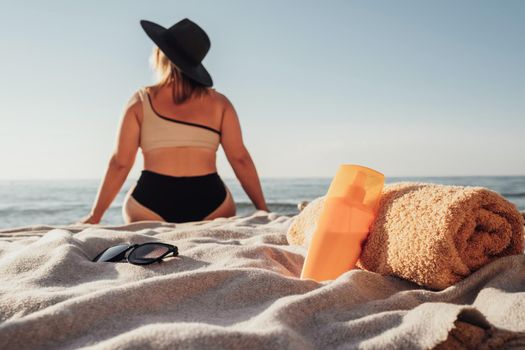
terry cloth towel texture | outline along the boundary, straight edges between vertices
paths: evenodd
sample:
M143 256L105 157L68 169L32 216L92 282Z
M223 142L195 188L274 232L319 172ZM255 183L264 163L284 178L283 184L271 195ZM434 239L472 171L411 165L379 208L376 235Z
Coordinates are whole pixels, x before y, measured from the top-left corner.
M365 243L357 266L364 269L386 275L396 276L416 283L430 289L443 289L456 283L481 267L500 257L523 253L524 241L523 218L514 205L497 193L485 188L416 183L396 183L384 187L377 216L370 229L370 235ZM288 243L308 246L312 236L324 202L324 197L320 197L309 204L295 219L287 233Z
M175 225L155 222L141 222L119 227L98 226L30 227L0 231L0 349L200 349L290 349L294 350L329 349L480 349L517 348L525 343L525 256L518 255L500 259L482 268L461 282L440 292L429 291L407 281L362 270L352 270L327 283L299 279L307 248L287 245L286 234L292 218L257 211L250 216ZM139 266L126 263L95 263L90 260L104 248L124 242L142 243L148 241L160 241L177 245L180 253L177 258L168 258L161 264Z

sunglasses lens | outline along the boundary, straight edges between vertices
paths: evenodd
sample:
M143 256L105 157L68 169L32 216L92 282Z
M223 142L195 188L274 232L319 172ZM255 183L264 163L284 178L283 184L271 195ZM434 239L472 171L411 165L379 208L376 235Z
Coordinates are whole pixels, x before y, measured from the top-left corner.
M125 253L128 249L131 246L127 244L123 244L115 246L114 246L107 249L101 253L92 261L97 262L105 262L118 261L123 259L125 255Z
M162 245L151 243L153 244L145 244L136 248L130 253L128 257L128 261L135 263L141 264L145 264L153 262L165 254L170 250L168 247Z

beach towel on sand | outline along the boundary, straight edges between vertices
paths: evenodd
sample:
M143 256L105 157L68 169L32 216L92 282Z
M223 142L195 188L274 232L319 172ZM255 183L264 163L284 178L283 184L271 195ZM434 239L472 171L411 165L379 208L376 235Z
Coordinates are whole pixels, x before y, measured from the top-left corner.
M249 216L177 225L149 222L116 227L71 226L67 227L30 227L0 231L0 349L252 349L378 349L517 348L525 343L525 260L523 255L501 258L483 267L459 283L440 292L429 291L407 281L362 270L348 271L333 282L323 283L298 279L306 252L304 247L287 245L286 232L293 218L260 212ZM180 257L167 259L161 264L139 266L126 263L94 263L89 261L104 248L124 242L142 243L149 241L160 241L178 245Z
M523 218L514 205L498 194L485 188L413 183L399 183L386 186L383 192L377 217L372 226L358 263L359 267L385 275L391 275L406 279L428 288L443 289L459 281L486 264L500 257L523 253L524 239ZM307 247L313 234L324 200L322 196L308 205L294 221L287 232L288 241L292 244L301 244Z

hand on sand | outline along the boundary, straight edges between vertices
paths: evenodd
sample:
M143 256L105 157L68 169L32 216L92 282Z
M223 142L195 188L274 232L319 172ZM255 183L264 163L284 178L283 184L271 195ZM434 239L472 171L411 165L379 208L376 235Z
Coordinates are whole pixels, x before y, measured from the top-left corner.
M100 218L99 218L92 214L89 214L75 223L80 224L96 224L100 223Z

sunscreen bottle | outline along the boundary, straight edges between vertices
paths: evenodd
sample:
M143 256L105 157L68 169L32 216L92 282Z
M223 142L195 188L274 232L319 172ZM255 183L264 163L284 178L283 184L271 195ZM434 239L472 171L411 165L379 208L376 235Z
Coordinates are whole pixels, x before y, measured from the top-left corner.
M301 279L312 279L319 282L334 279L354 267L361 253L361 245L368 235L370 226L375 218L384 182L384 175L372 169L357 165L344 164L341 165L328 190L323 207L306 256L301 275Z

